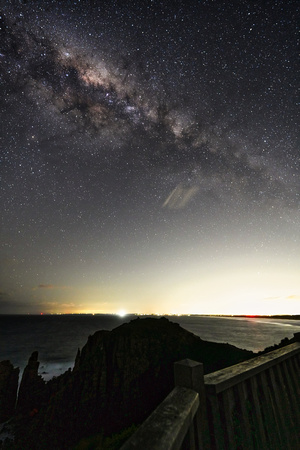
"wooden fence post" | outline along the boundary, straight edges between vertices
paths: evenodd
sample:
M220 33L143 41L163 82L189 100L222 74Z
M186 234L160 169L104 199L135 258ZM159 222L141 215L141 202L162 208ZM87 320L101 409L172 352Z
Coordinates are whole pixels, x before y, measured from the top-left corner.
M207 448L206 442L208 437L207 428L206 403L205 387L204 382L203 364L189 359L185 359L175 363L174 366L174 376L175 386L179 386L189 388L197 392L199 396L199 408L196 414L194 422L194 429L191 427L189 439L191 440L189 444L190 448L195 448L199 449Z

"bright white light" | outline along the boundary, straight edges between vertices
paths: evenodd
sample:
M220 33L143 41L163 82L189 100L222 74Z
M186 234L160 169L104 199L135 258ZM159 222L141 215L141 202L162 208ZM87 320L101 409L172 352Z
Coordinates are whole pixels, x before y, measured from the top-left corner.
M125 310L121 309L123 310L119 310L117 313L118 316L123 317L127 315L125 314L127 314Z

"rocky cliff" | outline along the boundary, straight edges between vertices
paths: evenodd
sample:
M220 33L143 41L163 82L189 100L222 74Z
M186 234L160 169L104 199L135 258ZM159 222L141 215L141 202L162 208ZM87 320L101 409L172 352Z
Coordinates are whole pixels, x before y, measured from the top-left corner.
M39 410L41 406L48 398L46 384L42 378L38 373L39 364L38 359L38 352L34 351L30 357L27 365L24 370L18 394L17 408L18 414L28 414L28 413L32 415Z
M9 361L2 361L0 364L0 423L6 421L14 414L17 393L19 373L19 369L14 367Z
M173 388L173 362L186 358L203 362L206 373L237 363L252 356L252 352L242 350L230 345L207 342L164 318L158 319L148 318L135 320L110 331L100 331L89 337L82 351L78 353L73 371L68 371L63 375L46 383L37 375L37 353L33 354L24 373L20 389L19 405L19 415L15 448L45 449L54 448L64 449L71 448L81 437L102 432L106 435L119 431L133 424L142 422Z

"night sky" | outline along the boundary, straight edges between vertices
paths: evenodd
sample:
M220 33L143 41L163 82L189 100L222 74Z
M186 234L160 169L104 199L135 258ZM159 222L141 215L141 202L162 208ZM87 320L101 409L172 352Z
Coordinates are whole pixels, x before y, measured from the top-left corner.
M297 0L248 1L244 0L160 1L13 1L0 1L0 133L1 162L0 313L116 313L122 310L133 313L264 314L300 314L300 156L298 135L297 92L299 77L297 38Z

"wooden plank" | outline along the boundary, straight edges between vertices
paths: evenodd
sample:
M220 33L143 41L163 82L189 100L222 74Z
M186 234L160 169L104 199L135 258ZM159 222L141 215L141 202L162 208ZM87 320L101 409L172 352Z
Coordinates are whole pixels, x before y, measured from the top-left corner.
M293 413L293 417L295 417L295 421L299 423L300 423L300 410L299 406L300 404L299 399L300 398L295 396L295 391L293 385L293 381L290 374L286 361L281 362L282 371L283 375L286 382L285 384L287 392L289 397L290 403Z
M257 448L267 448L267 441L265 431L264 423L264 419L262 413L262 403L263 398L259 394L259 389L256 376L250 378L251 392L253 403L254 410L253 411L253 420L255 428L255 436L257 444Z
M205 375L204 380L207 391L218 393L233 386L238 383L243 381L291 357L296 354L300 353L300 342L296 342L287 346L268 353L243 362L233 366Z
M188 430L187 434L186 435L180 448L180 450L198 450L198 446L196 443L195 429L195 425L192 423Z
M294 449L295 448L300 448L300 435L294 430L297 430L299 426L298 422L297 417L295 417L291 403L291 400L288 394L286 383L283 374L283 369L282 364L278 364L280 365L275 366L275 369L279 383L281 399L282 399L281 404L282 413L285 419L288 435L288 442L290 447Z
M233 389L229 389L222 392L221 397L221 402L220 406L221 410L221 418L225 426L225 430L226 440L229 448L234 448L237 441L237 437L239 434L237 419L236 409L236 405L234 397Z
M245 444L245 448L253 448L253 443L251 429L251 412L252 406L250 402L250 399L247 387L246 382L242 382L237 385L237 392L238 396L239 408L241 413L241 417L240 419L241 423L241 427L243 434L243 441Z
M296 373L296 371L290 359L289 358L286 362L288 369L290 373L290 376L292 380L293 384L294 395L299 398L300 398L300 394L299 377L299 373Z
M300 353L298 354L297 355L296 353L295 358L297 362L297 366L300 372Z
M267 370L271 383L271 393L274 400L275 416L276 414L277 421L279 428L280 435L282 439L283 448L287 447L289 440L289 431L287 425L287 418L285 414L285 405L284 390L284 386L280 386L277 380L275 369L276 365Z
M267 377L265 372L261 372L260 376L262 387L262 391L265 398L265 401L263 406L265 411L265 428L268 439L271 445L270 448L275 449L279 448L283 448L280 443L280 437L277 419L276 418L276 411L269 387Z
M217 395L207 393L206 395L207 403L207 407L208 419L210 435L210 444L205 448L211 448L219 450L224 450L225 446L224 427L225 425L222 423L220 411L219 399Z
M297 369L294 370L294 366L290 360L286 360L286 366L288 371L290 375L290 379L292 380L291 384L292 390L291 394L293 398L294 400L295 398L294 407L294 413L296 420L295 418L296 424L298 421L298 430L300 427L300 379L300 375Z
M290 417L292 421L294 416L293 409L291 405L291 399L287 389L287 382L285 378L284 373L283 364L278 364L280 365L275 366L275 368L279 382L280 390L282 398L282 403L284 407L284 411L286 415L286 416Z
M125 450L179 450L184 439L192 423L199 405L199 398L198 393L190 389L182 387L175 387L171 393L167 397L156 409L141 426L136 432L120 449Z
M295 377L295 383L297 391L296 392L299 396L300 398L300 373L298 360L297 356L299 355L295 355L289 359L291 367L292 367L293 373Z
M298 374L300 371L300 353L298 354L296 354L294 358L295 358L296 366L298 370Z

